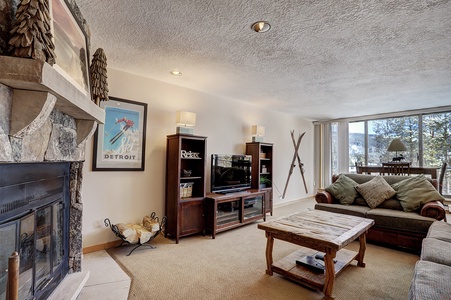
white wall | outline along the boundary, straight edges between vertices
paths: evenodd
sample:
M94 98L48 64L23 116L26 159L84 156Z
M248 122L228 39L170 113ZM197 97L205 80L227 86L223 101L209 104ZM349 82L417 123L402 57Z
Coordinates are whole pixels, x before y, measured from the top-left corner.
M175 133L175 119L176 111L181 110L194 111L197 115L197 123L194 129L195 135L207 136L207 149L208 157L213 153L226 153L243 154L245 150L245 143L251 141L251 125L263 125L267 131L263 141L274 143L274 165L273 180L280 192L274 190L274 205L307 197L314 194L313 179L313 127L312 122L273 111L269 111L243 102L226 99L173 85L137 76L117 70L108 69L109 96L148 103L145 167L145 171L136 172L108 171L92 171L92 141L87 145L82 194L84 209L83 214L83 247L88 247L116 240L110 229L104 226L103 220L108 217L112 223L140 223L144 215L155 211L159 217L164 215L164 201L166 145L166 136ZM306 132L301 144L300 153L301 159L305 165L305 172L309 194L305 193L299 169L296 167L291 177L285 198L281 198L290 167L294 152L290 133L294 129L296 138L301 132ZM210 158L207 162L207 188L210 183Z

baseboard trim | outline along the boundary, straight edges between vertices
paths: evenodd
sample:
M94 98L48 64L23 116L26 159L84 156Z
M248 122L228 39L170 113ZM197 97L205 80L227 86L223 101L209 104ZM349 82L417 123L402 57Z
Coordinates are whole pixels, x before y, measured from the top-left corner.
M118 241L114 241L96 245L83 248L83 254L85 254L102 250L106 250L110 248L116 247L120 245L122 241L120 240L116 240ZM314 198L314 196L309 196L304 198L292 200L280 203L274 203L273 209L282 207L296 203L297 203L310 199Z
M122 241L120 240L116 240L118 241L109 242L92 246L87 247L83 248L83 254L85 254L102 250L105 250L111 248L116 247L120 245Z
M273 208L278 208L293 204L303 202L301 201L309 200L313 198L314 200L314 196L310 196L303 198L299 199L291 200L280 203L275 203L273 204Z

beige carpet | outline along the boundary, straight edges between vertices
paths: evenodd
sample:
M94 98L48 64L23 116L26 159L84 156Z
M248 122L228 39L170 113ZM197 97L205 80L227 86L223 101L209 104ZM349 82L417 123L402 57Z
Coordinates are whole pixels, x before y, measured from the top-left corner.
M270 276L265 274L266 265L265 256L266 237L263 231L257 228L258 221L246 226L217 234L214 240L207 236L198 235L182 238L178 244L171 240L160 237L156 238L156 249L139 248L130 256L126 256L132 246L125 246L108 250L109 254L116 260L131 277L132 281L129 299L251 299L322 299L323 294L287 280L277 274ZM365 258L366 268L357 267L355 261L336 277L334 292L336 299L350 300L375 299L407 299L408 291L413 273L414 266L419 257L413 254L368 244ZM305 199L300 203L292 204L275 209L274 216L267 219L283 216L314 205L314 199ZM275 239L273 255L274 261L287 255L296 250L297 246ZM358 241L347 246L348 249L358 250Z

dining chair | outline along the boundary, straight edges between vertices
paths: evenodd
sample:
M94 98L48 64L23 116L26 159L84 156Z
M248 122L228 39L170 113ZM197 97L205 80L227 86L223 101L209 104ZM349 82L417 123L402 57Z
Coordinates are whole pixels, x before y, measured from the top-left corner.
M410 175L410 162L402 162L398 163L382 163L383 171L383 175L389 175L406 176Z
M359 174L363 173L362 172L360 167L362 166L362 162L355 162L356 173Z
M447 162L443 162L442 166L441 167L440 174L438 182L438 190L441 195L443 195L442 192L443 186L443 182L446 171L447 166Z

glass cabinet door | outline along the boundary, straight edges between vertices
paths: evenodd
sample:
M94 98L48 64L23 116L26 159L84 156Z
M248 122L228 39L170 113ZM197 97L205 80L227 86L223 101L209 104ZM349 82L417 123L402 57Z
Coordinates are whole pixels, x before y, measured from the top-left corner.
M217 226L219 226L235 222L239 222L240 220L241 201L238 199L239 200L225 202L217 204Z
M244 203L243 204L244 208L243 212L244 220L263 215L263 197L264 196L260 195L258 196L246 198L243 199Z

